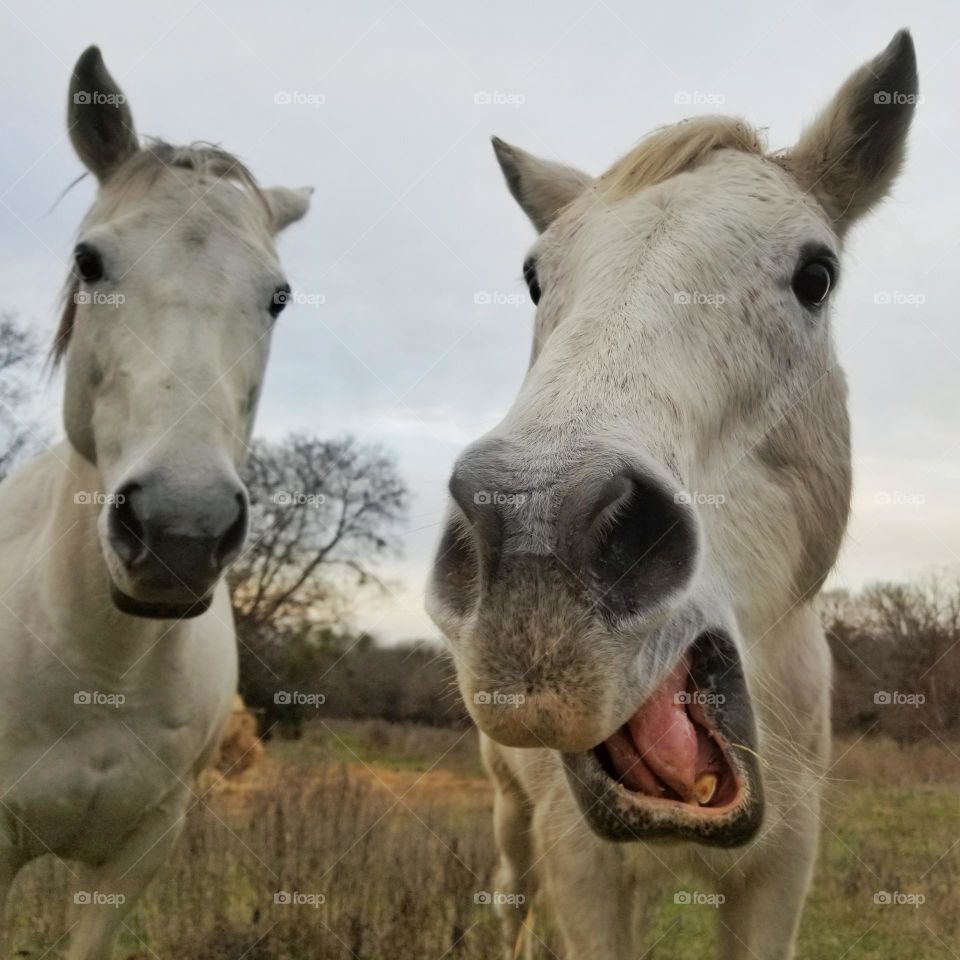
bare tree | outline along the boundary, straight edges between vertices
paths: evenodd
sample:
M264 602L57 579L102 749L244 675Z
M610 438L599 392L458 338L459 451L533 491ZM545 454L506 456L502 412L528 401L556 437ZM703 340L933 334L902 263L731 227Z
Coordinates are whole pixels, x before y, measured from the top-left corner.
M379 583L376 572L377 560L398 547L394 531L406 512L408 493L392 456L375 447L365 446L352 437L330 440L295 435L277 444L259 440L253 444L244 476L251 498L251 528L246 549L231 571L237 618L254 627L268 624L275 629L291 622L332 620L346 592L360 584Z
M6 476L17 459L23 455L30 446L35 431L24 406L29 397L28 374L37 362L39 355L37 344L31 334L19 324L15 315L8 313L0 313L0 479Z
M834 593L823 596L820 606L835 659L834 720L838 729L883 733L905 740L956 733L960 726L960 706L954 692L960 682L960 582L943 575L932 575L919 582L877 584L852 597Z

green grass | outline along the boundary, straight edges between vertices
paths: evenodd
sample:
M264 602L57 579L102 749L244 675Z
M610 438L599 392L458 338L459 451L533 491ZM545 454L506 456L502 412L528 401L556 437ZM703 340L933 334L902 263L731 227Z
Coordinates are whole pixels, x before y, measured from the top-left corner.
M117 956L215 960L497 960L498 932L490 908L474 903L475 893L489 888L494 855L490 821L490 795L482 782L474 734L371 722L312 725L302 741L270 743L267 761L245 774L244 787L213 796L191 812L184 837L166 870L147 894L123 934ZM804 960L956 960L960 933L960 765L948 748L928 745L912 748L864 740L843 755L824 803L821 854L801 933L798 956ZM72 896L64 866L43 860L31 866L18 886L11 911L14 949L36 959L61 955L55 943L66 925L65 906ZM668 897L657 903L652 916L649 960L712 956L714 910L676 906ZM322 905L280 906L273 901L278 890L324 895ZM924 896L921 906L875 904L879 890ZM545 920L537 931L551 941Z
M296 741L277 741L271 744L271 754L281 761L303 766L342 763L359 763L398 770L425 773L435 769L444 769L463 776L480 778L484 775L477 748L477 735L473 729L453 730L413 725L397 725L375 720L367 721L330 720L308 726L303 739Z

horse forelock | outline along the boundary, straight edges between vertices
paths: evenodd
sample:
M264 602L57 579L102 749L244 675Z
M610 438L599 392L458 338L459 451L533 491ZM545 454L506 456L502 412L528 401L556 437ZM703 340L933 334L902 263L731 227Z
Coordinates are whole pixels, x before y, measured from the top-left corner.
M766 146L761 132L741 119L722 116L708 116L692 119L654 131L604 173L597 181L597 192L613 199L627 197L685 171L695 168L720 149L731 149L758 156L765 156Z

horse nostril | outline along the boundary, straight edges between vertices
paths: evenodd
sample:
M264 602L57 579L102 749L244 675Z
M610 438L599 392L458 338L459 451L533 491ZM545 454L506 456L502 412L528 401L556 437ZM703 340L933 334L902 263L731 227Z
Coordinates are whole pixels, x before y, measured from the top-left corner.
M686 586L695 568L698 548L696 526L692 512L660 481L630 469L625 469L611 477L595 493L592 504L580 501L574 514L566 513L572 522L566 532L571 542L580 542L586 565L598 589L602 606L617 616L626 616L654 607Z
M147 551L145 527L137 512L136 500L141 491L140 484L130 483L119 489L115 495L114 502L110 507L108 526L110 537L114 548L122 561L128 565L132 564Z
M215 551L215 558L220 567L226 566L239 552L246 538L248 517L247 497L240 491L235 497L237 504L237 513L230 526L217 543Z

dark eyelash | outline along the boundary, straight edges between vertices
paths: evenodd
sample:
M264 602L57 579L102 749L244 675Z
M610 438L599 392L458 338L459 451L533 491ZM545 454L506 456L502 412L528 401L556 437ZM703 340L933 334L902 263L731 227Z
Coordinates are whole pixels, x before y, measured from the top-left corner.
M529 258L524 262L523 269L523 276L526 283L532 300L534 305L538 304L542 294L538 278L535 259Z

